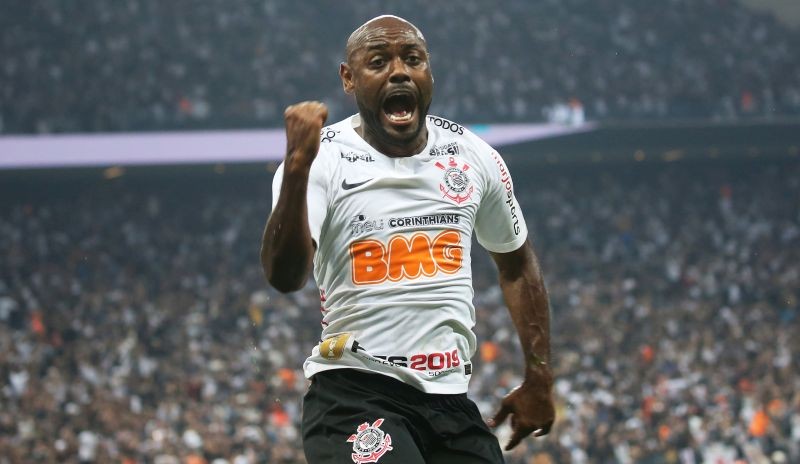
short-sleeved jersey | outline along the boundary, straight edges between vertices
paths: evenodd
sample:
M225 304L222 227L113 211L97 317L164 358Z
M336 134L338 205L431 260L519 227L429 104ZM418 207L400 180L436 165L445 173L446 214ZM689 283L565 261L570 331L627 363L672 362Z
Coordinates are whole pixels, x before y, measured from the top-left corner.
M476 232L478 242L489 251L502 253L517 250L526 240L527 228L514 194L510 175L501 155L463 126L435 116L427 116L428 142L419 154L397 159L380 154L355 132L361 119L356 115L322 129L320 150L310 170L307 198L310 232L315 242L314 275L320 290L322 309L322 339L303 366L307 378L327 369L352 368L391 376L430 393L465 393L471 370L470 358L476 350L475 324L470 253L472 232ZM284 165L280 165L273 182L273 208L279 194Z

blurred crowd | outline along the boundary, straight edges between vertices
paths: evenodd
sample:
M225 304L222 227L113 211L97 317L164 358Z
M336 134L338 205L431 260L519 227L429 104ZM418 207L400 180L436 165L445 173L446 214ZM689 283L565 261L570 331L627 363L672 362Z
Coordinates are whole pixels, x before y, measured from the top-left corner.
M312 281L304 291L284 296L265 286L258 259L260 236L270 208L268 175L224 175L145 180L134 178L77 182L50 180L47 186L15 185L16 194L0 196L0 463L248 464L304 462L299 435L301 399L307 384L300 367L320 335L319 297ZM800 463L800 394L798 302L800 283L800 164L752 163L711 164L589 166L568 168L511 166L520 182L516 185L548 283L553 314L553 359L558 420L549 437L527 440L506 456L509 463ZM488 418L504 395L521 381L519 346L487 254L476 251L473 265L479 346L469 395ZM505 442L509 430L502 427L497 434Z
M453 2L405 1L388 5L381 1L289 2L274 0L223 1L85 0L80 7L56 0L6 4L0 23L3 57L0 67L0 133L78 132L282 126L283 107L308 98L327 102L335 119L354 112L354 103L343 94L337 73L347 35L365 20L382 13L400 14L418 25L428 40L436 83L433 111L460 122L536 121L701 118L723 120L800 115L800 32L779 22L773 15L749 10L735 0L670 0L656 4L634 0L511 0L490 5L479 0Z

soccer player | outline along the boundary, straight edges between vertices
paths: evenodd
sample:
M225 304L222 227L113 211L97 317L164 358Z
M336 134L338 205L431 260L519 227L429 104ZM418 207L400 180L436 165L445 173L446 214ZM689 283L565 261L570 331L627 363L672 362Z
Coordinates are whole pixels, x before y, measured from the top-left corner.
M510 416L512 435L505 449L511 449L532 432L537 437L548 433L554 419L549 341L549 303L537 259L527 239L527 230L506 165L498 153L461 125L427 113L433 95L433 81L425 39L417 27L396 16L379 16L352 32L339 72L345 93L355 96L359 114L324 128L328 109L320 102L304 102L285 109L287 153L273 181L273 209L264 232L260 258L267 280L282 293L302 289L312 268L322 300L322 336L303 368L312 383L304 399L302 425L304 448L309 463L503 463L500 445L466 394L476 345L470 254L472 230L498 266L501 288L522 346L524 382L505 397L488 426L496 426Z

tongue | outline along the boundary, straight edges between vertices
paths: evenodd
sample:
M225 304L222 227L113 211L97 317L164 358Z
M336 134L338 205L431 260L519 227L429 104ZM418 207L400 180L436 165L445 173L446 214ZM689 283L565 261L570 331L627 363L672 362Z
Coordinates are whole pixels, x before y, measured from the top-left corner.
M396 116L403 116L409 112L408 108L401 99L390 99L386 104L385 108L387 113Z

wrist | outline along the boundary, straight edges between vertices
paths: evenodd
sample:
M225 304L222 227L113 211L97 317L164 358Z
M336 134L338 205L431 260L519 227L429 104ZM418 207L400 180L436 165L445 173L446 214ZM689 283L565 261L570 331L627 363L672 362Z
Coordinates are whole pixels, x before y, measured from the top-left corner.
M524 382L534 384L547 388L548 392L552 388L554 381L552 371L549 365L542 363L536 363L529 360L525 370Z
M310 160L305 159L302 155L298 155L295 151L289 156L287 156L284 167L285 175L308 175L310 171L313 158Z

